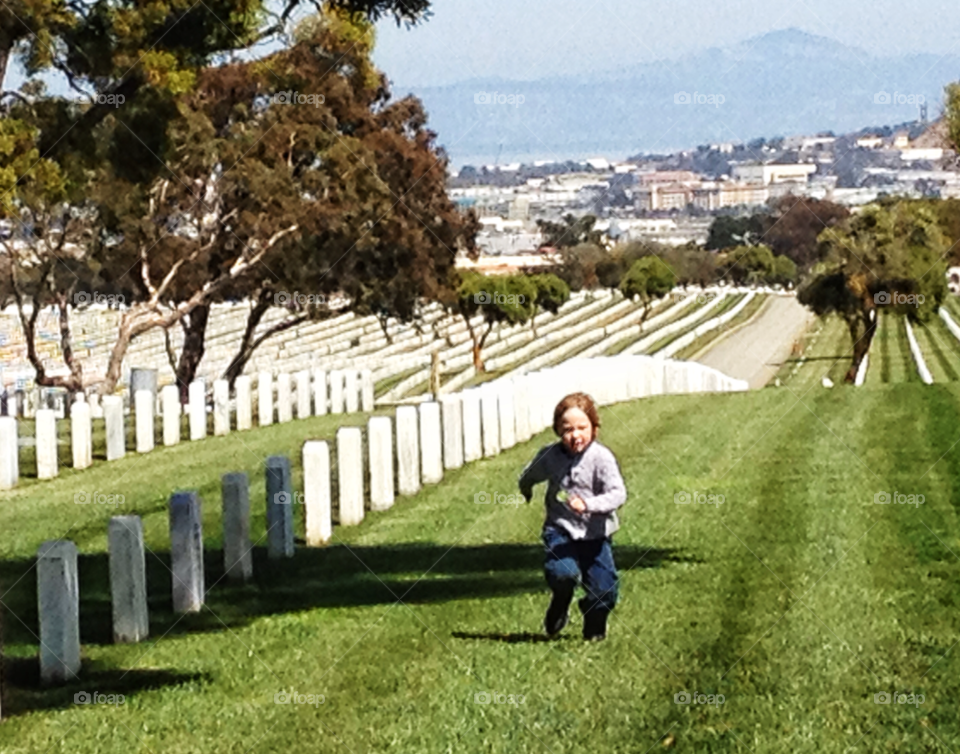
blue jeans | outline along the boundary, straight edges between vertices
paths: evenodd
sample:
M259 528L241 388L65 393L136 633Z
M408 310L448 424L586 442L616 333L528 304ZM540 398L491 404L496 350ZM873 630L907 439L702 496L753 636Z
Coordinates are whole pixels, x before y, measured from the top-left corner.
M604 633L608 613L614 608L618 597L618 576L614 562L610 538L574 540L564 531L556 527L546 526L542 535L545 547L545 573L547 582L554 594L554 601L560 609L568 607L579 580L587 593L578 603L585 620L585 633Z

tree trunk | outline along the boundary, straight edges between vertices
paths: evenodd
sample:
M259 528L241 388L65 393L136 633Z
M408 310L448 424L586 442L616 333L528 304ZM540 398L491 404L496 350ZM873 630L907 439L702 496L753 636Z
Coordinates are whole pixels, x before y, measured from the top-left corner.
M253 339L254 333L270 306L272 298L266 291L261 290L254 306L248 316L246 327L236 355L225 371L223 377L228 380L231 388L233 388L236 378L241 375L254 350Z
M205 352L205 332L208 322L210 307L208 303L195 307L187 319L181 320L185 334L184 342L177 366L176 378L180 391L181 403L188 402L189 385L195 379L198 368Z
M863 315L849 322L849 327L853 344L853 357L851 366L845 376L845 383L854 384L862 361L869 351L878 324L875 309L871 309ZM869 315L874 312L873 318Z

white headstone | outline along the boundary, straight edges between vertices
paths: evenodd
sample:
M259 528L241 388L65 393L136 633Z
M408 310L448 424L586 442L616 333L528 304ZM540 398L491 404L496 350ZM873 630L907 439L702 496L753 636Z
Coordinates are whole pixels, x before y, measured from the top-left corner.
M424 484L436 484L443 480L442 434L441 425L440 404L435 402L426 402L419 405L419 410L422 469L422 480Z
M293 417L293 408L292 385L291 374L282 371L277 378L277 418L279 423L285 423L291 421Z
M163 442L165 446L172 446L179 443L181 431L181 408L179 388L175 385L167 385L161 389L161 397L163 424Z
M480 388L481 410L483 433L483 451L485 457L492 457L500 453L499 404L498 395L494 386L487 384Z
M319 416L328 414L328 389L327 374L325 370L317 367L314 371L314 407L315 415Z
M465 389L461 394L464 439L463 443L464 459L466 463L478 460L483 457L481 409L480 393L476 388Z
M228 578L246 581L252 577L253 570L252 557L252 548L249 531L250 519L249 484L247 474L240 472L226 474L221 477L224 566Z
M11 416L2 416L0 420L0 489L12 489L17 485L19 477L19 465L18 428L17 419Z
M462 467L464 462L462 407L462 402L459 394L443 395L441 401L443 432L443 460L445 469L454 469Z
M361 372L361 407L363 412L372 412L375 407L375 385L372 370L366 369Z
M190 437L191 441L203 439L207 434L207 422L205 384L203 380L196 380L189 384L188 398L189 402L189 415Z
M514 395L514 399L516 434L516 441L519 443L527 442L533 435L530 425L528 403L529 399L528 382L526 376L520 376L512 381Z
M124 457L125 453L125 427L122 398L118 396L104 396L102 400L106 430L106 452L107 460L110 461Z
M304 498L305 506L306 528L306 544L311 547L322 546L332 538L332 517L330 459L328 444L324 441L311 441L305 443L303 449Z
M392 422L388 416L378 416L369 418L368 431L371 511L384 511L392 507L395 499L394 480Z
M66 540L44 542L39 548L37 558L37 585L40 651L40 676L43 684L63 684L76 679L81 668L79 625L79 591L77 561L77 548L73 542Z
M214 431L214 436L223 436L229 434L230 430L230 403L229 396L230 392L228 380L218 379L213 382L213 409Z
M364 520L364 496L362 453L362 430L358 427L341 427L336 434L338 463L339 521L341 526L357 525Z
M197 492L177 492L171 496L169 503L173 611L177 613L199 612L204 602L204 575L202 522L200 500Z
M359 375L356 369L350 369L345 372L345 409L347 413L354 413L358 412L360 408L359 381Z
M297 418L302 420L312 416L312 402L310 374L309 370L302 370L296 373L297 413Z
M149 634L145 553L142 523L140 516L130 515L111 517L108 528L109 572L112 603L113 633L115 643L135 643L146 639ZM140 390L137 394L146 393L153 404L153 394L148 390Z
M71 412L71 436L73 463L74 469L84 469L92 465L92 432L91 409L89 404L85 402L78 402L73 405ZM2 446L2 440L0 440L0 446Z
M342 371L338 370L334 370L329 373L330 389L330 414L340 414L344 412L344 375Z
M399 406L396 411L397 454L398 460L398 490L400 495L412 495L418 493L420 485L419 422L417 408L413 406Z
M294 503L290 460L285 456L269 456L266 462L265 477L268 531L267 535L268 557L275 559L286 557L293 557L295 549L293 519Z
M258 426L268 426L273 424L274 412L273 405L273 380L272 373L268 372L261 372L259 375L258 388Z
M134 397L135 405L136 449L138 453L147 453L153 451L155 442L154 431L154 397L152 392L148 390L138 390Z
M39 479L52 479L58 475L58 442L55 410L50 409L38 409L35 414L37 475Z
M505 450L513 447L516 443L516 423L513 384L506 382L499 382L497 386L498 412L500 435L500 447Z
M236 378L235 385L237 409L236 413L237 427L237 431L243 431L251 429L253 425L252 398L252 382L250 376L243 375Z

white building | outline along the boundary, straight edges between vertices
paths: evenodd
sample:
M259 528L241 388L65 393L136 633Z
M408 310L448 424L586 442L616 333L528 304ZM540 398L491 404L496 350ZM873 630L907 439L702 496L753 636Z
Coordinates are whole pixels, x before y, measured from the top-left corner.
M816 172L817 168L816 164L802 163L796 163L784 164L772 163L770 164L746 164L734 166L733 171L735 179L748 183L758 183L766 186L781 183L806 183L810 175Z

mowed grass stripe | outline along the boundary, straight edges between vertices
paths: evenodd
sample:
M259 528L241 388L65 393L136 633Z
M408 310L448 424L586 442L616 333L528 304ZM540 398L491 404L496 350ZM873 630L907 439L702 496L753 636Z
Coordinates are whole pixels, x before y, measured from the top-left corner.
M799 359L791 359L786 362L781 372L781 382L799 394L820 383L824 376L828 376L837 383L833 376L839 372L840 381L849 367L852 355L849 332L840 317L828 317L819 321L820 327L805 335L804 362L794 374Z
M923 340L919 343L926 361L933 375L935 382L950 382L960 380L960 345L938 317L914 328L918 333L922 331Z

